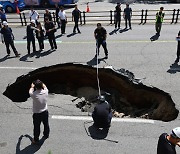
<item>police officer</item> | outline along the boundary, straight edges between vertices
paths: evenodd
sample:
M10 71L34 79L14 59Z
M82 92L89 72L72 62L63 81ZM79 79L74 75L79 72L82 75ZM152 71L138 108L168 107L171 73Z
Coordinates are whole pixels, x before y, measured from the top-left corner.
M17 56L15 57L20 57L20 55L17 51L14 45L14 36L12 32L12 30L9 26L8 28L8 23L5 21L3 21L3 28L1 30L2 43L5 43L7 52L7 55L10 56L10 51L9 46L11 46L11 49L12 47L14 54Z
M104 96L100 96L99 100L99 104L96 105L92 114L92 116L94 123L93 125L98 128L107 128L107 130L110 126L112 117L111 106L107 101L106 101Z
M109 58L108 57L108 53L106 41L107 36L107 32L105 28L101 26L101 23L97 23L97 27L94 32L94 36L96 40L96 58L98 54L99 56L99 51L100 45L102 45L104 49L105 55L105 59Z
M177 50L177 57L175 61L175 63L178 63L179 62L180 52L180 31L179 31L177 39L178 43Z
M162 25L163 19L165 14L163 13L164 7L160 7L160 11L156 13L156 21L155 25L156 31L156 35L160 35L160 33Z

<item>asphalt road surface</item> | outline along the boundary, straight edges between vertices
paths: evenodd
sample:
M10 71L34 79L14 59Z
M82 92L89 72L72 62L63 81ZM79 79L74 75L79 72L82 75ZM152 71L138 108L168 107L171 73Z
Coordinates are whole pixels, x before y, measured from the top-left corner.
M79 111L71 101L74 97L70 96L58 95L50 94L48 104L50 115L49 119L51 132L49 138L40 146L36 146L32 145L30 140L33 136L32 113L31 109L33 100L29 99L25 102L19 103L13 102L2 94L5 90L8 84L15 82L16 78L21 75L26 74L34 69L61 63L73 62L86 64L95 56L95 41L93 35L96 25L87 25L79 27L82 33L71 36L73 26L68 26L66 30L66 35L57 38L58 44L58 50L53 52L46 52L50 47L48 43L45 44L45 51L32 57L27 56L26 42L23 38L25 35L25 28L13 28L15 39L15 45L21 55L21 58L15 58L13 52L9 58L6 57L6 52L4 44L0 43L0 100L0 153L3 154L51 154L80 154L84 153L93 154L130 154L134 153L143 154L155 154L159 135L164 132L170 133L173 127L180 126L180 121L179 117L175 120L171 122L151 121L147 121L133 119L120 121L115 119L112 123L112 125L106 138L102 139L93 138L89 135L94 132L91 126L91 119L88 113L83 113ZM109 59L100 62L100 67L107 66L112 66L117 69L124 68L134 73L137 78L144 78L143 83L149 86L155 86L171 94L172 98L176 105L177 109L180 109L180 82L179 75L180 67L179 65L174 68L170 67L173 64L176 57L177 43L175 39L179 30L179 24L173 25L167 24L162 26L162 30L161 35L157 41L151 41L150 39L155 33L154 25L142 25L132 24L132 30L122 31L112 34L114 26L103 25L108 31L107 45L109 52ZM100 58L105 56L102 47L100 53ZM60 35L60 30L58 30L56 35ZM180 150L177 146L177 154ZM122 24L122 29L125 27Z

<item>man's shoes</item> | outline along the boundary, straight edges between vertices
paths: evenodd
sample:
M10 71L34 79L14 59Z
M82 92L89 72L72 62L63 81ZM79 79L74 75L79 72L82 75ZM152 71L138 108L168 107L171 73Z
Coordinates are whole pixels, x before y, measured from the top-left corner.
M45 140L49 138L49 136L45 135L41 138L45 139Z
M10 55L11 54L7 54L8 58Z
M108 59L108 56L105 56L104 59Z
M19 54L16 54L16 57L20 57L21 54L17 53Z
M82 32L78 31L79 34L82 34L80 33Z

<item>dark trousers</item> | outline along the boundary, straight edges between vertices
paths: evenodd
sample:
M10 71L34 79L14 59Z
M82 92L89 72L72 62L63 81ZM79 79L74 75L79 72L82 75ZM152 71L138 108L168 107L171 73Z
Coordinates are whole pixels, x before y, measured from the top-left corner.
M177 52L177 57L175 62L179 62L180 54L180 41L178 41Z
M121 16L117 16L115 20L115 27L116 29L118 25L118 28L120 28L121 18Z
M56 22L58 26L58 28L60 28L60 24L59 19L60 18L56 17Z
M61 20L61 34L64 34L65 32L66 24L66 20Z
M30 45L32 41L33 51L34 52L36 52L35 39L31 39L33 40L27 40L27 46L28 54L30 54Z
M127 22L129 22L129 28L131 28L131 18L129 17L125 17L125 28L127 28Z
M107 45L105 40L97 40L96 45L96 54L99 55L99 49L102 44L103 49L104 47L104 52L107 57L108 55Z
M47 138L49 137L49 132L50 132L48 119L49 115L48 111L45 111L41 113L34 113L33 116L33 121L34 129L33 133L34 135L34 139L36 142L39 141L40 132L40 128L41 122L43 123L44 127L43 135Z
M41 38L36 38L38 39L39 47L40 50L44 49L44 37L39 37Z
M11 50L10 52L9 46L11 46L11 48L12 48L15 55L19 54L18 53L14 45L14 41L5 41L6 48L7 52L7 54L10 54Z
M55 49L53 48L57 49L57 43L56 45L55 35L49 35L48 38L51 48L51 49Z
M73 21L75 22L75 25L73 31L75 34L76 30L76 28L79 34L80 32L78 25L78 20Z
M94 125L99 128L109 128L111 123L112 116L112 112L110 112L107 118L108 119L105 119L101 117L97 117L94 113L93 111L92 116L94 123Z
M157 21L155 25L156 33L159 34L160 34L161 29L162 25L162 23L157 23Z

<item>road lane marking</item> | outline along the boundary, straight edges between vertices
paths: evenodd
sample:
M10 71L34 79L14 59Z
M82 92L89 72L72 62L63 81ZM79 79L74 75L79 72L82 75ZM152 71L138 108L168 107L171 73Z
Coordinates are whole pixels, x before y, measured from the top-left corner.
M112 122L120 122L135 123L147 123L154 124L154 120L135 118L112 118ZM52 115L51 119L52 117L52 119L65 120L77 120L81 121L92 120L92 117L84 116L68 116L56 115Z
M148 43L152 42L152 41L148 40L108 40L107 43ZM94 41L64 41L56 40L56 43L59 44L93 44L96 42ZM177 41L173 40L156 40L158 41L153 41L153 44L154 43L173 43ZM18 40L13 42L16 44L27 44L27 41L23 40L25 41L21 40L23 41L19 40L18 42ZM49 41L44 41L45 44L49 44ZM0 42L1 45L3 43L1 42ZM38 43L38 41L35 42Z

